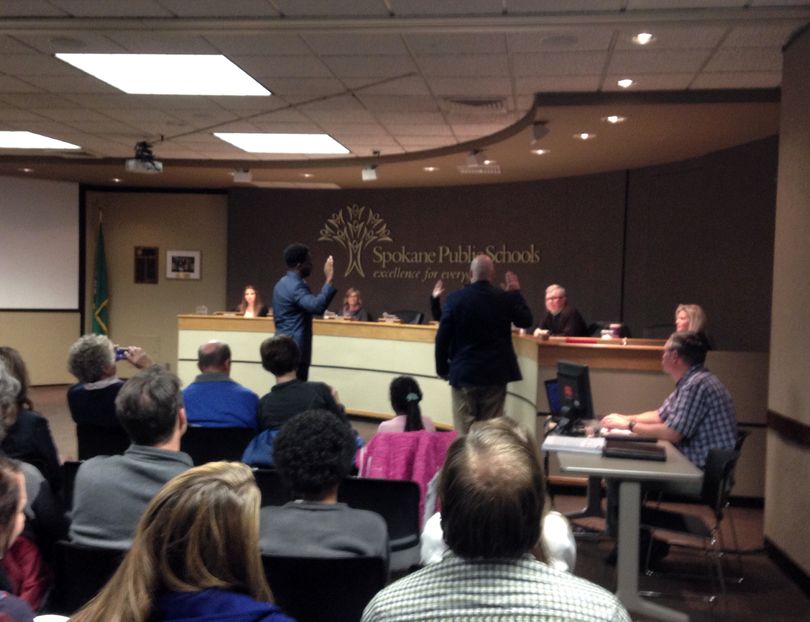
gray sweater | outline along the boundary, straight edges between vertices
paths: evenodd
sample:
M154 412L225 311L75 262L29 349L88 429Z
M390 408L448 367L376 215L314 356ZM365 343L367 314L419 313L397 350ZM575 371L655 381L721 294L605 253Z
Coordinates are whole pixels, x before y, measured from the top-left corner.
M126 549L130 547L135 528L145 508L160 488L173 477L194 466L191 458L187 453L139 445L131 445L123 455L93 457L81 465L76 475L70 537L72 541L82 544L112 548Z

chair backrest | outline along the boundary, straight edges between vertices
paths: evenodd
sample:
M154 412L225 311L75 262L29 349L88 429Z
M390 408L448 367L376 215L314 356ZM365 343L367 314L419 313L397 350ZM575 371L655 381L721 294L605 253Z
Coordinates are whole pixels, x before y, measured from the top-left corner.
M741 452L744 443L746 439L750 434L750 431L738 428L736 441L734 449L739 452Z
M76 475L78 470L81 465L81 461L64 461L60 467L62 476L61 496L65 510L70 511L72 508L73 494Z
M213 427L189 426L181 439L181 450L189 454L194 462L195 466L218 460L240 461L245 449L256 433L254 429L239 427Z
M378 557L307 558L266 555L262 557L266 575L276 603L289 615L300 622L357 622L361 618L364 608L371 599L387 583L387 574L384 560Z
M419 500L420 496L419 486L415 482L400 480L388 480L365 478L346 478L341 483L338 490L338 501L347 503L350 507L372 511L381 515L387 524L390 544L392 552L407 549L419 543L420 527Z
M734 470L740 454L736 449L711 449L708 454L705 466L701 497L706 504L713 509L717 520L721 519L729 496L734 485Z
M292 496L283 483L278 472L274 469L259 468L252 470L261 494L261 507L282 505L291 500Z
M53 566L56 577L49 608L54 611L68 615L78 610L100 591L117 569L127 551L86 546L66 541L59 541L54 545Z
M402 323L409 324L422 324L424 319L424 315L422 312L414 310L399 310L391 312L391 315L395 315L400 319Z
M86 460L98 455L112 455L124 453L131 443L130 438L122 428L115 428L90 424L77 424L76 428L79 460Z

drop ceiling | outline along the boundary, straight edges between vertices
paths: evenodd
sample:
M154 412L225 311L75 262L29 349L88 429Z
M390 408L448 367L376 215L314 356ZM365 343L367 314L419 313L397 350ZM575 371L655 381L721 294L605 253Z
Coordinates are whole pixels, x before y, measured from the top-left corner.
M0 130L29 130L82 146L79 154L0 149L0 174L76 180L88 184L157 187L225 188L234 186L233 171L248 170L256 186L355 187L450 185L529 180L606 171L683 159L778 133L781 48L810 21L810 2L709 0L473 0L436 2L424 0L109 0L7 0L0 4ZM224 54L274 94L270 97L130 96L54 58L55 52L104 52ZM249 154L212 136L214 132L327 132L350 150L350 156L320 157ZM158 176L126 173L123 163L141 140L149 141L166 170ZM464 171L465 157L474 148L495 161L496 174ZM530 153L533 122L544 121L549 131L536 145L549 151L542 156ZM630 38L639 31L651 31L657 39L645 48L635 45ZM377 181L361 182L361 168L377 164ZM626 122L612 126L600 120L611 113L628 117ZM577 141L572 135L585 131L597 134L592 141ZM616 81L629 76L637 83L626 92Z

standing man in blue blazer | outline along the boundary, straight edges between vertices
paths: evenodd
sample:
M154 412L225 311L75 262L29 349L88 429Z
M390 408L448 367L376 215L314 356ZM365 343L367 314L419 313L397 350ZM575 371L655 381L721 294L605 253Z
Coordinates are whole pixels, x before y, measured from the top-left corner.
M305 280L312 272L312 257L309 249L305 244L295 243L288 246L284 251L284 258L288 271L274 286L272 302L276 335L288 335L294 339L301 351L301 360L297 375L303 381L307 381L312 353L312 317L325 311L337 292L332 283L334 273L333 258L330 254L324 266L325 283L318 294L313 294Z
M460 434L465 434L473 422L503 415L507 383L522 379L512 344L511 325L526 329L532 325L532 314L521 293L517 275L511 271L505 273L505 290L492 285L495 269L492 259L486 255L477 255L470 265L470 284L448 295L436 337L435 352L437 375L448 380L451 386L455 429Z

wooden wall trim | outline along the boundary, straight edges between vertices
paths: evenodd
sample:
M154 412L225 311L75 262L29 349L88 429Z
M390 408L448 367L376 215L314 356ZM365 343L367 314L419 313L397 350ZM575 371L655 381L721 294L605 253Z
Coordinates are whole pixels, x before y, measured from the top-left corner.
M770 539L766 536L764 540L764 547L768 556L783 570L806 595L810 596L810 576L800 567L778 546Z
M810 427L806 424L769 409L767 412L767 427L774 431L787 440L800 445L805 448L810 448Z

